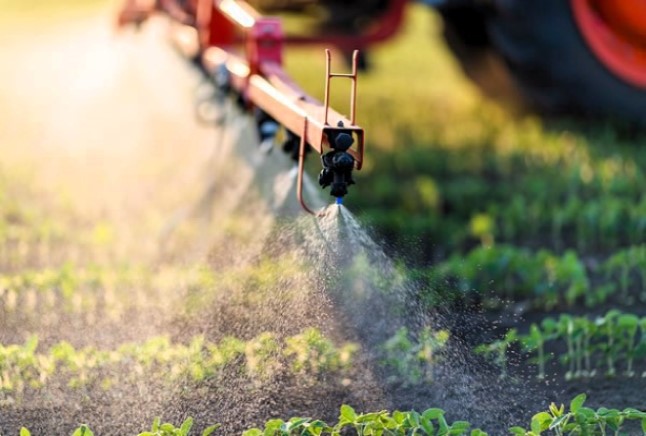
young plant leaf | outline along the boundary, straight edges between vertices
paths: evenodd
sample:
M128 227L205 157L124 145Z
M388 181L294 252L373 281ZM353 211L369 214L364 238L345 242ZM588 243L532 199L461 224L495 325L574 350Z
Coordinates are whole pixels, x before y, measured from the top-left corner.
M430 408L423 412L423 417L430 420L439 419L439 417L443 416L445 412L441 409L437 408Z
M72 435L73 436L94 436L94 434L87 425L81 425L80 427L76 429Z
M169 433L174 431L175 430L175 426L173 424L169 423L164 423L160 426L160 430L163 432L167 432Z
M576 414L580 409L584 403L587 398L586 394L583 393L578 395L571 401L570 406L570 412L574 413Z
M221 424L217 424L210 426L205 429L202 434L202 436L209 436L221 426Z
M354 409L350 406L349 405L343 404L340 409L341 417L345 419L347 422L351 422L352 423L356 421L357 417L357 415Z
M189 417L182 424L179 430L180 430L180 435L183 436L187 436L193 425L193 419Z
M433 424L432 423L431 419L427 418L423 415L420 418L420 425L424 431L428 435L434 435L435 433L435 428Z
M549 413L545 412L539 412L532 417L531 422L531 429L533 433L540 435L542 431L544 431L548 429L552 421L552 417Z
M570 414L566 414L560 416L552 421L549 427L549 430L553 430L562 426L570 419L571 415Z

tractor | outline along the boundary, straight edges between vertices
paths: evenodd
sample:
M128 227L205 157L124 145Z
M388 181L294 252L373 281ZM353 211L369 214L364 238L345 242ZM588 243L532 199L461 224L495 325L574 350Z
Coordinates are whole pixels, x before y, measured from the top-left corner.
M632 124L646 125L646 0L424 0L426 4L436 8L443 18L445 39L467 74L486 88L488 80L482 78L504 70L515 95L520 95L524 102L544 113L574 115L593 118L612 118ZM289 11L319 17L319 24L310 39L335 43L347 52L355 48L363 49L394 34L402 22L406 0L253 0L249 2L267 13ZM294 42L303 42L305 38L294 36ZM360 61L361 67L366 65L365 57Z
M544 113L569 114L591 118L610 118L634 125L646 126L646 0L420 0L439 11L444 21L444 37L467 74L487 90L487 73L504 71L514 93L530 106ZM359 68L367 66L367 47L392 37L402 25L408 0L248 0L249 4L263 13L287 13L309 23L305 32L287 33L284 41L289 44L331 44L349 55L355 49L360 49ZM188 24L200 19L199 10L221 0L128 0L120 19L127 21L136 20L142 10L162 9L176 20ZM230 39L231 30L227 23L216 19L209 36L213 44Z

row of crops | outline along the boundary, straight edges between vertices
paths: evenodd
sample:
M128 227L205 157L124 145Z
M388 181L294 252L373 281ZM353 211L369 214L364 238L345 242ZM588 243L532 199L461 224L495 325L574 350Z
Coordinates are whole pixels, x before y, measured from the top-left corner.
M499 245L475 248L463 256L457 254L431 268L415 268L407 271L407 277L427 290L420 295L429 307L470 302L480 302L490 309L502 307L504 301L527 301L533 309L550 310L575 306L582 303L587 307L593 309L609 302L625 306L646 302L646 245L640 244L618 252L601 262L587 261L580 258L573 249L560 254L543 249L536 252L526 248L509 245ZM126 266L117 269L98 266L76 267L68 263L57 269L51 268L24 271L0 275L0 297L3 312L8 314L20 307L26 308L65 309L76 313L101 309L108 313L119 314L128 306L137 302L120 297L139 285L155 290L154 295L163 295L169 286L180 285L188 293L198 289L213 289L216 283L220 286L251 286L288 273L293 269L290 259L267 260L254 267L236 271L212 271L205 267L156 270L150 268Z
M530 362L536 365L538 379L546 378L546 366L552 359L564 367L565 379L588 378L598 376L615 377L621 375L627 377L646 377L646 318L612 309L603 316L595 318L562 314L557 318L545 317L539 324L533 323L526 334L519 334L516 329L508 330L502 339L478 346L477 351L489 357L499 365L502 371L501 375L506 377L507 357L509 347L520 346ZM554 349L554 343L565 346L556 348L564 349L563 353L546 352L547 347Z
M643 240L646 236L643 157L631 148L629 139L621 139L601 129L587 135L542 131L540 125L530 121L495 131L476 144L466 140L451 147L436 140L431 147L414 140L405 153L393 152L387 143L376 157L379 171L367 185L357 187L366 190L356 199L366 211L366 217L391 240L412 249L406 238L400 238L398 229L404 222L417 237L433 240L438 245L431 254L437 257L444 252L443 248L462 250L478 242L492 242L539 246L558 251L574 247L583 255L596 254L621 249ZM532 130L533 134L526 138L519 130L525 128ZM375 204L385 204L386 208L376 208ZM378 176L385 173L390 174L388 178Z
M262 428L253 428L243 432L241 436L316 436L321 435L338 436L350 433L362 436L390 435L395 436L417 435L436 436L488 436L485 432L466 421L449 421L441 408L431 408L422 412L410 411L386 411L358 413L350 406L342 404L337 423L329 424L321 420L301 417L295 417L287 420L275 419L266 422ZM622 410L601 408L595 410L584 406L586 395L582 394L572 399L567 410L564 405L551 404L547 410L537 413L533 416L527 429L519 426L509 427L509 433L516 436L539 436L548 430L557 435L593 436L611 434L624 434L626 426L636 422L641 428L640 434L646 434L646 412L630 408ZM171 423L162 423L158 417L153 423L150 430L139 433L138 436L188 436L194 425L193 418L188 418L178 427ZM92 430L85 424L73 431L72 436L94 436ZM202 431L202 436L208 436L217 432L219 425L215 423ZM19 436L31 436L30 431L23 427Z
M502 305L502 300L528 302L533 309L550 310L575 306L582 303L588 308L593 309L609 302L625 306L646 302L646 245L640 244L621 250L602 260L580 257L575 250L567 250L561 254L545 249L535 250L511 245L502 244L491 246L479 246L463 255L456 254L430 268L416 268L409 274L432 290L428 294L429 304L446 304L451 302L480 301L492 310Z
M210 342L199 336L194 337L189 344L174 343L167 337L151 338L142 343L126 343L113 350L105 350L90 346L77 349L66 341L56 343L44 352L38 352L38 337L32 336L23 344L0 346L0 397L5 401L19 401L26 390L44 388L50 383L63 383L72 388L99 386L106 390L115 385L129 382L128 377L138 377L142 373L171 385L179 380L186 380L196 383L219 376L228 366L237 365L251 381L267 379L285 368L295 373L315 377L328 372L330 376L348 369L357 350L357 345L349 343L336 346L318 330L311 328L299 334L280 340L273 334L268 332L246 341L231 337L225 338L217 343Z
M261 383L282 374L288 373L295 377L335 379L344 380L351 376L350 369L364 361L356 356L360 349L357 343L348 342L337 345L317 328L308 328L298 334L282 338L271 332L264 332L248 341L228 336L217 342L208 341L202 336L196 336L187 344L174 342L167 336L153 337L141 343L125 343L114 349L100 349L93 346L75 347L67 341L58 342L43 351L35 334L22 344L0 345L0 403L21 401L26 391L42 389L51 384L64 385L73 389L96 387L107 390L114 386L131 382L143 374L172 386L180 380L196 385L207 379L222 378L226 371L233 368L252 383ZM414 336L404 327L380 346L374 361L391 377L393 383L417 384L433 382L435 366L439 363L449 340L448 331L436 331L426 328Z

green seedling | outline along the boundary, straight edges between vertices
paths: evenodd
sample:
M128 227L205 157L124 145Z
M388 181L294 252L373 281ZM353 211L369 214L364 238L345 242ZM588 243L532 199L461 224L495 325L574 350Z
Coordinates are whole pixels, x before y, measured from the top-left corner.
M313 420L309 418L294 417L286 421L279 419L273 419L266 422L263 430L256 428L249 429L243 432L241 436L288 436L292 435L315 436L325 434L329 434L333 429L324 422L320 420Z
M202 336L195 336L188 345L172 343L168 337L154 337L142 343L126 343L113 350L102 350L91 347L77 349L65 341L52 345L48 351L38 352L38 338L33 336L23 345L0 345L0 395L10 395L14 399L22 396L26 390L40 389L52 380L67 382L68 387L75 389L96 384L107 390L122 381L132 381L141 373L169 384L180 380L192 383L197 383L222 373L225 367L232 364L240 365L240 372L247 375L251 380L259 381L272 375L280 368L288 368L297 373L307 370L310 375L342 375L338 372L348 369L357 346L350 343L336 346L319 332L311 329L280 342L274 335L267 333L245 342L234 338L225 338L218 343L207 342ZM302 351L314 360L307 363L298 362L288 344L293 347L299 344L312 348Z
M558 326L560 337L565 338L567 349L567 354L561 358L564 361L568 363L568 370L565 375L566 380L575 378L578 376L577 365L578 360L577 358L580 353L577 341L580 337L580 333L576 327L575 322L572 316L563 314L559 317Z
M86 425L82 425L80 426L74 430L71 436L94 436L94 434L90 428ZM22 427L19 433L19 436L31 436L31 432L26 428Z
M597 327L595 323L583 317L580 322L583 334L582 353L583 351L584 365L583 376L588 377L592 377L596 375L596 369L594 368L592 363L593 359L593 353L595 348L592 341L597 334Z
M559 255L545 249L533 253L527 249L502 244L491 247L478 247L470 251L466 256L456 255L434 267L435 282L452 281L465 298L474 298L476 294L481 297L484 292L495 291L495 298L485 298L484 303L488 307L499 307L501 297L511 300L520 300L529 299L533 306L549 310L564 304L571 306L582 300L590 307L605 302L613 288L608 284L591 287L589 273L583 262L575 252L571 250Z
M594 376L595 372L592 367L592 356L593 348L591 342L595 329L594 324L589 321L586 317L576 317L574 320L574 356L576 360L574 378Z
M556 322L548 318L541 323L541 327L535 324L531 324L529 334L518 337L525 351L530 352L536 352L536 355L532 362L537 365L538 371L537 378L541 380L545 379L545 364L553 357L549 354L546 354L545 349L545 343L550 340L556 337L558 326Z
M568 305L573 306L580 297L584 295L589 288L589 281L585 268L575 252L568 250L559 260L557 265L555 277L560 286L564 289L564 296Z
M563 313L557 320L548 317L542 321L540 327L536 324L532 324L528 333L516 336L524 350L531 354L531 362L537 365L539 379L545 378L545 363L552 357L545 353L546 342L565 341L566 352L559 356L559 361L567 367L565 379L575 379L581 377L594 377L597 372L594 362L601 357L606 367L606 376L617 376L617 365L624 360L626 365L622 375L630 377L635 376L635 367L646 355L646 318L640 318L631 314L625 314L613 309L604 316L592 321L585 317L574 317ZM486 355L503 367L503 352L509 344L503 339L489 344L477 346L476 351ZM508 336L513 339L516 334L515 329L508 331Z
M450 422L446 419L444 410L437 408L430 408L420 413L416 411L383 411L364 413L359 413L350 406L343 404L340 409L340 413L336 424L329 424L319 420L301 417L294 417L287 420L279 419L269 419L262 428L252 428L243 432L241 436L339 436L349 434L360 436L488 436L485 432L466 421L458 421ZM643 434L646 434L646 412L631 408L621 410L602 408L595 410L585 407L586 395L580 394L571 400L568 411L561 405L551 404L546 411L542 411L532 416L529 430L519 426L508 428L510 434L517 436L539 436L547 433L558 436L606 436L627 434L622 431L626 421L640 421ZM193 426L193 419L189 417L178 428L170 423L162 423L159 417L155 419L150 430L138 434L138 436L188 436ZM94 436L88 425L82 425L74 431L72 436ZM217 424L208 427L203 431L202 436L209 436L221 426ZM29 430L23 427L20 431L20 436L31 436Z
M391 381L396 382L402 382L406 385L413 385L421 383L429 383L433 381L434 365L441 360L441 351L445 348L449 338L449 333L444 330L434 331L428 327L424 327L415 338L411 335L406 327L402 327L382 345L382 364L392 372Z
M616 310L610 310L604 317L596 319L596 324L599 330L605 337L606 341L599 346L600 349L605 356L607 367L607 376L612 377L616 375L616 362L619 355L619 348L622 344L617 340L616 319L620 316L620 312Z
M86 425L82 425L76 429L73 433L72 436L94 436L94 434L90 428Z
M641 300L646 302L646 244L642 244L641 246L635 248L635 256L634 260L637 270L638 270L641 283Z
M344 404L341 408L338 424L334 426L329 435L334 436L344 434L344 429L352 429L359 436L398 435L417 435L444 436L455 435L488 436L480 429L471 429L471 423L464 421L457 421L450 423L445 419L443 410L435 408L429 409L421 413L413 411L407 412L396 411L391 414L386 411L371 413L359 414L351 407Z
M139 436L188 436L193 426L193 419L189 417L182 423L180 427L176 427L170 423L162 423L159 417L154 420L150 431L139 433ZM221 426L217 424L206 428L203 432L201 436L209 436Z
M630 273L632 265L632 257L630 251L624 250L615 254L604 263L603 268L606 272L606 279L609 280L618 272L621 295L622 300L624 301L628 300L630 280Z
M441 353L445 348L449 339L449 332L446 330L433 331L430 327L424 327L419 334L418 345L416 352L417 361L422 368L423 379L430 382L434 380L434 371L435 365L441 361L442 357Z
M275 335L270 332L265 332L245 344L245 350L246 368L250 376L254 379L261 380L265 380L277 374L282 365L280 358L280 345Z
M640 340L637 347L636 354L638 357L642 357L646 356L646 317L639 319ZM646 377L646 371L642 372L642 377Z
M483 355L487 358L492 360L500 369L500 378L505 378L508 376L507 359L507 352L510 346L517 341L517 329L510 329L502 339L488 344L483 344L475 348L475 352Z
M317 328L308 328L302 333L286 339L284 353L287 358L291 360L291 365L294 372L312 375L320 375L326 372L330 372L337 371L348 368L358 348L357 344L346 344L341 347L336 347L331 340L327 338Z
M598 436L619 435L624 434L622 428L626 420L637 420L641 422L642 430L646 435L646 413L638 410L629 408L622 410L602 408L595 410L583 406L587 396L581 393L570 402L569 412L565 412L564 406L557 407L553 402L547 411L537 413L532 417L530 431L520 427L511 427L510 432L516 436L539 436L547 432L559 436L571 435L576 436Z
M617 335L617 341L622 343L622 348L625 349L626 363L626 369L624 374L629 377L634 376L633 365L635 359L637 355L637 335L639 327L639 319L637 316L630 314L622 314L617 317L616 321L617 325L615 331Z

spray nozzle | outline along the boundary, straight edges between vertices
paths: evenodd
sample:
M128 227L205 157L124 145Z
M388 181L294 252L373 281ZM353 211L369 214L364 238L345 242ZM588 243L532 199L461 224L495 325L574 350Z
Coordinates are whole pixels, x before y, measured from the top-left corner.
M355 183L352 177L352 171L355 165L355 158L348 151L354 142L354 139L350 131L341 129L331 130L327 132L328 142L332 150L322 156L322 162L323 168L319 176L319 184L324 188L331 185L331 190L330 194L338 199L346 195L348 186ZM338 127L343 127L341 121Z

